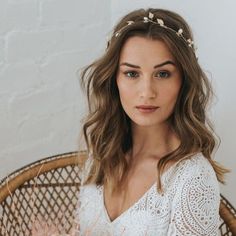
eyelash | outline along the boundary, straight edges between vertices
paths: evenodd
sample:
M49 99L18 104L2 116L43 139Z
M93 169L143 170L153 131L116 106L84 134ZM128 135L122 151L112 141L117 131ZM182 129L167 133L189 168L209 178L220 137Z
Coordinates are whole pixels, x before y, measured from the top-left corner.
M168 75L164 77L160 77L162 80L162 78L166 79L170 77L171 73L167 71L163 70L164 71L160 71L156 74L165 73L165 75ZM130 73L134 73L138 74L138 72L134 71L125 71L123 74L130 79L133 79L137 77L131 77L127 75Z

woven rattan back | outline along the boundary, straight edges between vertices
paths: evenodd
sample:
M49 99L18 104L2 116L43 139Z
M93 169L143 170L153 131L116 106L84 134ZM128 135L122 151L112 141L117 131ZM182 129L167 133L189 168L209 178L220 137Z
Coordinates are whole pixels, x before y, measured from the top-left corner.
M31 235L32 221L33 223L35 217L40 217L48 223L52 222L58 226L61 233L68 232L72 227L74 214L74 210L77 204L80 181L79 173L80 165L86 157L86 153L79 152L74 152L51 157L38 161L16 171L0 182L0 236L24 236Z
M34 217L39 215L50 224L52 222L57 225L61 233L68 233L73 225L74 212L78 199L78 194L80 183L79 171L82 164L87 157L86 152L73 152L49 157L31 164L14 172L0 182L0 236L27 236L31 235L31 228ZM221 224L219 230L221 236L236 236L236 211L226 198L221 195L221 203L220 208Z

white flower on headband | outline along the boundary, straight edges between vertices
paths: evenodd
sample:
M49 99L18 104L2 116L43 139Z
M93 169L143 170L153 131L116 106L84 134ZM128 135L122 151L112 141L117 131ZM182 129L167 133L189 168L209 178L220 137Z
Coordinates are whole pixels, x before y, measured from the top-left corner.
M154 15L153 13L149 12L148 18L149 17L151 19L153 19Z
M161 19L157 18L157 22L160 26L164 27L164 21Z
M188 44L189 42L188 46L191 47L195 44L194 43L191 39L187 39Z
M143 17L144 21L144 23L147 23L149 21L147 17Z
M177 33L178 36L181 36L183 32L183 30L184 29L180 28Z

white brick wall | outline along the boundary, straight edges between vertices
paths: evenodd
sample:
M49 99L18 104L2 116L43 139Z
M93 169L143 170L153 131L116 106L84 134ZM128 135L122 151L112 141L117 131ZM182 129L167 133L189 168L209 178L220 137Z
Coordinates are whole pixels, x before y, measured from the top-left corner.
M85 98L80 90L79 79L76 72L102 53L106 44L105 40L110 27L110 3L104 0L90 0L86 1L68 0L0 0L0 6L0 178L14 170L26 164L43 157L68 151L77 150L80 122L85 109Z
M4 38L0 37L0 68L3 66L5 58L4 59L5 54L4 56L5 41Z
M7 34L14 30L32 30L36 28L34 27L38 27L39 23L38 16L39 18L39 12L38 1L36 0L25 0L13 1L1 0L0 4L1 8L0 13L0 34Z

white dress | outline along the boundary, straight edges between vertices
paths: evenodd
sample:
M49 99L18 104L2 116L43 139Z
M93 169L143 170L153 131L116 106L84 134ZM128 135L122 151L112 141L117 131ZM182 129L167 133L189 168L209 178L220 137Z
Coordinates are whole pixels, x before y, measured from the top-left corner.
M164 194L158 194L156 187L156 183L136 202L128 209L111 222L104 204L103 186L96 186L95 184L81 185L77 210L76 215L76 220L80 228L76 235L85 236L178 236L190 235L193 236L217 236L220 221L219 214L220 195L218 182L214 171L208 160L201 154L197 154L190 159L182 161L172 166L163 174L162 179ZM85 178L93 159L89 158L86 164L82 178Z

